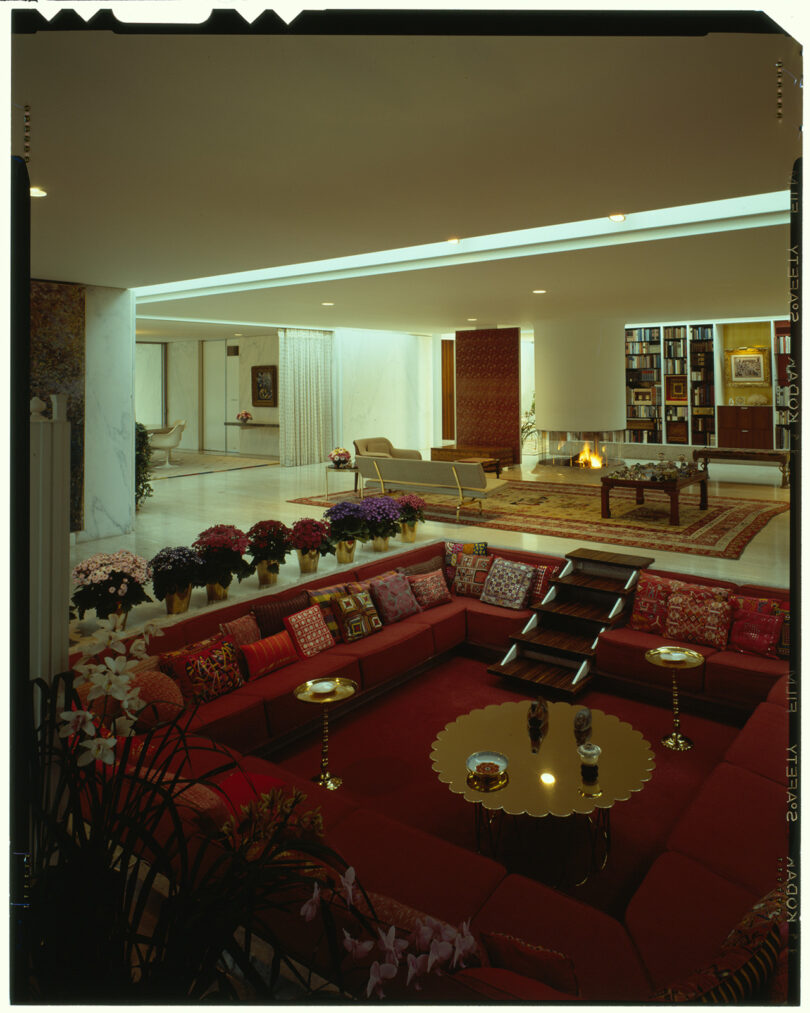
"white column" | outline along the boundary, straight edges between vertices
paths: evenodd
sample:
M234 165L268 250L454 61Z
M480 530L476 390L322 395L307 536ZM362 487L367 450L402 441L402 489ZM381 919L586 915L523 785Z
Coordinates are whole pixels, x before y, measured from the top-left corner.
M49 420L42 414L45 404L38 398L31 399L30 438L30 573L29 629L30 677L47 679L68 668L68 608L71 588L70 571L70 425L67 419L67 395L51 395L53 417Z

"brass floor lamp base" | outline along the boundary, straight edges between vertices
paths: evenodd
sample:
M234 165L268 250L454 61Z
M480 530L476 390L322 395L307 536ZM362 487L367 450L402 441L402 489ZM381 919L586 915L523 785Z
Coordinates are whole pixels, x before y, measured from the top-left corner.
M683 735L678 731L672 731L669 735L662 738L661 742L663 746L671 750L678 751L687 751L693 748L693 742L687 737Z
M329 790L336 790L342 785L343 781L341 777L337 777L327 773L322 773L311 779L318 785Z

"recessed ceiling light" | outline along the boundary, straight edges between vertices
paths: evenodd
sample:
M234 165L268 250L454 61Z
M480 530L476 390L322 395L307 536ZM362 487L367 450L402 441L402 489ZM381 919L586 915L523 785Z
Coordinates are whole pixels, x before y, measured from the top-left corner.
M534 294L546 294L547 290L541 289L536 289L531 291Z
M449 243L454 244L458 244L460 241L459 237L448 237L446 241Z
M334 302L322 302L321 305L324 306L333 306L335 305Z
M43 197L47 196L47 191L41 187L37 186L31 186L29 192L31 197Z
M610 221L616 223L620 223L626 221L625 215L620 213L615 213L608 216Z
M234 332L233 336L235 337L239 337L243 336L242 332Z
M467 318L467 322L477 322L477 319L479 318Z

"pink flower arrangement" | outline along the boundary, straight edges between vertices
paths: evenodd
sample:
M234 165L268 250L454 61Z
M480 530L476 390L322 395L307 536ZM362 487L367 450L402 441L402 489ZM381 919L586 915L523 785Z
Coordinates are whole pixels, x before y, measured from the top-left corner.
M82 619L87 610L94 608L99 618L105 618L111 613L121 610L128 611L136 604L151 600L142 587L152 578L152 570L147 560L127 550L120 550L114 553L98 553L81 562L74 567L72 574L76 588L73 595L73 600Z
M243 410L238 412L236 416L237 421L245 423L252 420L253 416L249 411Z
M310 518L303 518L295 522L291 530L291 543L294 548L305 552L316 551L323 555L335 551L330 539L330 527L328 523Z
M419 521L424 521L424 510L427 504L425 500L419 496L414 494L406 494L395 498L400 510L400 520L404 523L412 525Z
M330 460L335 467L345 467L349 465L351 461L351 455L350 451L342 447L337 447L330 452L328 456Z

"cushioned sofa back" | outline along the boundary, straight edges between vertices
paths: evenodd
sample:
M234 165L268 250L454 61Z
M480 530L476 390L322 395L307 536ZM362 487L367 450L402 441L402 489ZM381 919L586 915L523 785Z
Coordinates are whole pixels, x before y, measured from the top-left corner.
M648 569L643 572L654 576L678 580L692 584L707 586L726 588L731 591L738 591L738 585L733 582L714 578L702 577L687 573L683 573L653 569Z

